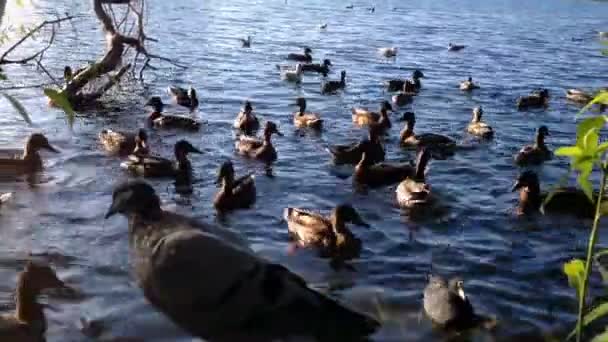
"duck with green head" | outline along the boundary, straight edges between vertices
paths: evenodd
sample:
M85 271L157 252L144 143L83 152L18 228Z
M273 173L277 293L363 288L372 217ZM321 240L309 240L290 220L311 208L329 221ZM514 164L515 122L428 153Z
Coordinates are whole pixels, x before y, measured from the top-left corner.
M150 125L157 128L178 129L193 131L200 130L201 122L190 117L177 115L167 115L163 113L164 107L165 106L160 97L154 96L144 105L153 109L148 118L148 121Z
M144 129L140 129L135 133L105 129L99 133L99 139L105 151L113 155L126 156L133 154L143 156L149 154L148 139L147 133Z
M274 162L277 158L277 153L271 141L271 136L275 134L282 136L284 135L279 131L277 126L274 122L268 121L265 126L263 136L261 139L256 137L246 136L240 136L235 144L235 148L238 154L254 159L270 163Z
M252 105L250 101L245 101L243 109L238 113L233 125L234 128L237 129L246 135L253 135L259 128L260 124L257 116L253 113L253 109Z
M191 163L188 158L189 153L203 154L202 152L193 146L187 140L180 140L175 144L174 149L175 161L160 157L151 155L145 156L141 156L131 155L127 161L120 164L122 168L132 173L142 177L165 177L178 179L184 184L191 180L191 174L192 170Z
M548 160L552 159L552 153L550 149L546 146L545 141L545 137L550 135L547 126L542 125L538 128L536 133L535 144L531 145L526 145L520 149L520 150L514 157L515 163L520 166L533 165L539 165L543 163Z
M368 133L368 138L361 141L346 145L336 145L328 147L326 150L331 154L334 164L338 165L343 164L348 164L355 165L360 162L362 154L365 152L368 160L372 163L376 163L384 161L385 157L385 151L381 141L383 130L375 125L370 125Z
M167 90L168 93L171 97L174 102L175 103L181 106L186 107L190 109L190 111L194 111L198 107L199 103L197 96L196 90L191 87L187 90L183 88L175 86L169 86Z
M383 101L380 106L379 112L373 112L367 109L363 108L352 108L352 119L353 123L359 126L366 126L373 125L377 126L380 130L385 131L391 128L392 126L390 119L388 115L388 111L393 111L391 104L387 101Z
M43 150L49 151L55 153L59 153L59 150L52 146L44 135L40 133L34 133L27 138L24 150L6 149L0 149L0 174L7 175L17 175L41 171L43 168L43 162L39 152Z
M319 130L322 128L323 121L318 113L306 112L307 103L305 98L300 97L296 99L296 104L299 108L299 110L293 114L293 120L295 128L309 128Z
M253 174L248 174L237 179L235 179L235 173L233 165L231 161L226 161L221 166L218 172L217 182L221 187L219 191L215 196L214 201L214 207L219 211L227 211L237 209L251 208L256 200L256 188Z

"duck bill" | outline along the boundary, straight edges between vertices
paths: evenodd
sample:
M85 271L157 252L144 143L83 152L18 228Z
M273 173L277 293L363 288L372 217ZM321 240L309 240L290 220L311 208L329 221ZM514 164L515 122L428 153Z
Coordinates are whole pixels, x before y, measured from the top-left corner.
M45 149L54 153L60 153L60 151L51 145L49 144L47 144L42 148L46 148Z
M119 210L118 206L114 203L113 202L110 208L109 208L104 217L104 219L107 219L113 216L119 212Z
M196 148L192 146L191 146L188 151L189 153L202 154L203 154L203 152Z
M355 218L357 219L353 219L353 224L363 227L369 228L370 226L369 224L362 219L360 218Z
M284 135L284 134L277 130L274 132L279 136L283 137Z

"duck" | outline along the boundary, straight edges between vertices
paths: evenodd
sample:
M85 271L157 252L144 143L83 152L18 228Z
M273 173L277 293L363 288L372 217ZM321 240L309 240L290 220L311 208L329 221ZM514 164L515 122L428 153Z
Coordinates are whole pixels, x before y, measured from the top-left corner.
M367 10L371 13L375 13L375 7L368 7Z
M318 113L306 112L306 107L307 103L305 98L300 97L296 99L296 104L299 108L299 110L293 114L293 118L294 126L298 128L310 128L318 130L322 129L323 121Z
M415 69L412 74L412 78L411 82L413 83L413 88L408 88L408 92L417 92L421 89L421 85L420 78L424 78L425 76L421 70ZM404 89L407 80L401 79L394 79L383 82L389 91L399 91Z
M468 79L460 83L460 90L465 91L471 91L475 89L479 89L479 85L478 85L474 83L472 77L468 77Z
M303 68L302 64L298 63L295 67L295 69L285 69L281 70L281 78L286 81L290 82L299 83L302 81L303 69Z
M399 183L395 192L398 205L402 208L407 209L423 205L428 204L432 199L430 186L426 183L425 174L426 168L431 155L426 149L422 148L417 154L416 165L414 172Z
M392 102L397 106L403 106L413 102L413 98L416 94L416 91L414 85L410 80L406 80L403 85L402 91L392 97Z
M251 47L251 43L252 41L251 36L247 36L247 38L246 39L240 38L241 46L244 48L249 48Z
M479 137L483 139L491 139L494 134L493 128L486 123L482 121L483 109L479 106L473 109L473 114L472 119L467 128L467 132L472 135Z
M39 297L47 290L71 290L57 275L55 271L48 265L36 262L28 261L23 270L19 273L17 283L15 297L16 311L12 313L0 315L0 335L3 341L26 342L35 342L46 341L45 336L47 328L47 321L43 309L44 306L38 302Z
M327 29L328 25L327 23L322 23L319 25L319 29L322 30L323 30Z
M329 67L333 65L329 59L324 59L322 64L303 64L302 68L304 72L316 72L324 75L325 77L330 72L330 68Z
M471 303L465 294L463 281L459 278L453 278L447 281L442 277L437 275L430 275L428 283L424 290L423 299L423 307L425 313L433 323L444 328L461 330L474 327L479 318L475 313Z
M190 117L174 115L167 115L163 114L164 104L159 96L153 96L145 105L153 109L148 118L149 122L153 127L171 129L181 129L191 131L195 131L200 130L201 122Z
M359 163L362 158L362 153L366 152L366 156L369 162L373 164L381 162L385 160L385 151L380 139L380 137L383 132L379 127L371 126L369 128L368 138L361 141L346 145L337 145L331 146L326 149L332 157L333 163L337 165L348 164L355 165Z
M397 164L389 163L378 163L374 164L369 161L365 152L361 153L361 160L355 167L353 178L354 183L358 185L364 185L370 187L378 187L390 185L397 183L414 174L415 170L411 163L401 163Z
M253 135L255 131L259 129L260 124L257 116L253 113L253 109L252 105L250 101L246 101L242 110L238 113L233 125L233 127L239 130L247 135Z
M521 148L519 152L514 156L515 163L520 166L533 165L539 165L543 163L543 162L552 158L552 153L545 144L545 137L550 135L549 131L547 127L543 125L538 128L536 134L536 140L534 145L527 145Z
M175 144L174 149L175 161L158 156L149 155L147 156L141 156L131 155L128 160L121 163L121 168L142 177L169 178L175 178L181 180L183 184L188 184L191 179L191 163L187 157L189 153L203 154L196 148L186 140L180 140Z
M386 58L390 58L395 57L398 53L398 48L396 47L388 47L384 48L381 48L378 50L381 55Z
M329 216L307 209L287 207L284 211L283 216L288 226L288 230L291 240L295 242L298 247L315 249L319 252L320 256L342 260L347 260L356 258L360 256L362 245L362 241L351 232L345 223L351 223L360 226L370 228L369 224L364 221L356 210L349 204L340 204L334 208Z
M566 90L566 98L571 101L585 105L591 101L593 100L594 96L582 90L578 89L570 89Z
M197 96L196 90L191 87L187 90L183 88L175 86L169 86L167 91L172 98L175 103L181 106L188 108L193 111L198 107L199 103Z
M237 179L235 179L235 172L232 162L228 160L221 165L218 174L217 183L221 184L221 188L215 196L214 201L214 207L219 211L226 211L243 208L250 208L256 202L256 188L253 174L248 174Z
M322 93L325 94L331 94L336 92L341 89L344 89L346 85L345 78L346 80L346 71L344 70L342 71L341 72L341 76L340 81L330 80L332 81L325 81L322 85Z
M557 214L574 216L580 218L593 218L595 214L595 206L583 191L574 187L559 187L553 190L551 194L542 193L538 176L534 171L526 170L520 174L512 188L512 192L519 191L519 202L515 212L518 216L536 214L542 211L544 214L553 215ZM597 200L597 194L594 194L594 200ZM551 197L546 203L547 196Z
M400 135L400 142L403 147L425 147L437 152L450 152L454 150L456 146L456 142L451 138L441 134L431 133L415 134L414 129L416 120L414 112L405 112L402 119L406 122L405 126Z
M382 101L380 108L379 113L373 112L363 108L352 108L352 119L353 123L359 126L363 126L376 125L383 131L389 130L392 126L388 113L389 109L391 112L393 109L391 104L387 101Z
M129 247L136 282L147 300L177 325L193 336L206 340L229 341L266 341L283 339L289 336L309 336L316 340L333 341L344 339L358 340L376 331L380 325L377 320L348 308L337 301L310 288L303 279L283 266L271 262L254 253L243 237L231 230L203 222L162 209L159 197L150 185L142 181L131 181L118 185L114 190L110 207L105 215L107 219L119 213L128 219Z
M354 5L352 4L348 5L344 8L349 9L354 9Z
M464 45L460 45L449 43L448 46L448 51L450 51L454 52L463 50L466 46Z
M24 150L5 149L5 150L0 149L0 174L12 174L17 175L36 172L43 170L43 162L39 152L43 150L49 151L55 153L59 153L59 150L52 146L44 135L40 133L35 133L30 135L26 141Z
M312 61L312 51L309 47L305 47L304 49L304 53L303 54L291 53L287 55L287 59L305 63L311 63Z
M274 162L277 158L277 153L271 141L272 134L276 134L280 136L284 135L279 131L277 126L274 122L268 121L265 126L262 140L261 139L249 136L241 136L235 144L235 148L238 154L251 158L270 163Z
M519 110L523 110L531 108L539 108L548 106L549 93L547 89L540 89L532 92L530 95L519 97L517 101L517 107Z
M140 129L135 133L107 129L103 129L99 134L99 139L105 151L114 155L127 156L132 154L144 156L149 154L149 148L147 144L148 137L147 133L144 129Z

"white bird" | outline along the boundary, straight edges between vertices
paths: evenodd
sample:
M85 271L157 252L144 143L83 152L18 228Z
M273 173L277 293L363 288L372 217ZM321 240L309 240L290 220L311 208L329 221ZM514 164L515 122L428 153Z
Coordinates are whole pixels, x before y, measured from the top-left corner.
M251 46L251 36L247 36L247 39L239 38L240 42L241 40L242 47L246 48L250 48Z
M398 48L396 47L389 47L387 48L381 48L379 49L379 53L383 56L387 58L395 57L396 56L398 52Z
M284 80L291 82L300 83L302 80L303 71L303 67L302 64L298 63L295 68L296 69L285 69L281 70L281 78Z
M0 194L0 206L1 206L5 203L9 201L13 196L13 194L11 193L3 193L5 194Z

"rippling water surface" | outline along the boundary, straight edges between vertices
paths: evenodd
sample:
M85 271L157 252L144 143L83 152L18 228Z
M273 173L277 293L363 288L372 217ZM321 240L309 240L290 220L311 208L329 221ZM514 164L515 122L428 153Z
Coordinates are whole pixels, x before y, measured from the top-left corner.
M157 62L158 69L148 73L149 88L133 94L121 110L78 118L70 131L61 112L46 107L46 101L37 90L12 91L31 112L35 127L26 127L4 100L0 104L0 146L18 146L31 131L44 131L63 153L45 156L47 169L33 185L21 180L0 182L0 192L17 191L16 200L0 212L0 307L11 308L15 276L30 252L53 262L67 281L85 292L83 300L73 303L52 300L55 310L49 310L48 341L86 341L78 330L80 317L102 321L107 328L104 336L133 336L149 341L188 341L193 340L148 306L129 274L126 220L122 219L102 220L115 184L128 178L118 167L119 161L100 152L96 136L103 127L135 128L143 125L145 96L163 93L169 84L194 85L202 98L199 115L207 122L200 134L151 133L154 149L168 156L176 139L185 137L204 150L204 155L193 157L196 177L195 194L186 199L176 195L170 181L152 181L167 206L179 212L230 227L246 235L259 253L294 270L316 287L365 310L382 313L386 323L373 340L382 341L443 339L419 314L425 278L429 272L462 276L477 311L498 317L501 322L494 336L508 340L515 333L552 331L569 326L574 321L575 301L560 268L563 261L584 255L588 222L542 219L517 220L510 213L517 200L509 188L518 172L510 158L522 145L532 141L535 128L546 123L552 134L547 142L553 147L572 142L575 130L573 116L577 108L565 102L563 93L566 88L607 86L608 60L600 57L596 31L608 31L608 4L588 1L487 1L451 0L405 2L385 1L377 3L375 15L364 9L371 4L356 2L354 10L347 10L345 1L172 1L150 1L149 35L160 40L148 48L192 66L185 72ZM366 133L351 126L350 109L354 104L375 107L390 96L380 85L383 79L408 76L416 67L424 71L423 90L410 107L417 113L417 131L441 132L461 140L473 106L483 105L485 117L497 130L495 141L462 151L451 159L431 162L428 179L442 202L442 210L430 217L410 219L393 206L394 187L360 193L353 191L350 178L337 177L348 170L333 170L323 146L357 140ZM284 206L300 206L328 210L339 202L352 202L372 228L354 228L366 246L361 258L353 263L355 271L334 271L324 262L307 253L287 254L286 224L281 217ZM280 157L270 178L262 166L234 155L231 123L244 99L251 99L261 118L278 122L285 136L274 139ZM257 171L258 202L253 210L240 211L219 222L210 201L216 189L213 182L219 162L232 157L238 172ZM330 78L337 79L342 68L348 71L348 90L337 96L321 96L318 76L306 76L301 87L282 83L275 67L288 52L295 52L310 45L316 58L330 58L334 65ZM52 72L60 74L64 64L78 65L97 58L102 52L103 37L93 17L64 26L57 45L46 54ZM296 134L291 123L292 103L297 96L306 96L311 110L322 112L327 124L321 136ZM37 8L7 14L36 23L52 10L91 15L90 5L39 1ZM547 111L517 112L514 107L515 98L538 86L548 87L553 95ZM565 173L567 161L554 159L539 169L545 190ZM386 142L389 160L407 160L413 157L396 146L401 123L396 122ZM5 69L14 84L38 82L31 67L11 66ZM480 82L481 89L468 96L458 90L459 81L471 75ZM394 62L377 57L378 47L397 46L401 51ZM468 45L460 54L445 51L449 41ZM241 49L237 37L253 36L252 49ZM474 333L474 340L491 340L488 333ZM326 32L317 27L323 22L329 23Z

